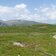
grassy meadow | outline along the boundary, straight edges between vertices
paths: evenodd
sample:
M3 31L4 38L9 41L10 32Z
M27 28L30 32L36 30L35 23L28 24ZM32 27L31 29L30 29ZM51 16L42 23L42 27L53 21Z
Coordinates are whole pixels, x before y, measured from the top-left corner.
M42 24L37 24L39 25L25 26L0 26L0 56L56 56L56 39L52 37L56 34L56 25L52 25ZM15 42L22 42L22 43L26 45L23 47L17 46L12 44Z

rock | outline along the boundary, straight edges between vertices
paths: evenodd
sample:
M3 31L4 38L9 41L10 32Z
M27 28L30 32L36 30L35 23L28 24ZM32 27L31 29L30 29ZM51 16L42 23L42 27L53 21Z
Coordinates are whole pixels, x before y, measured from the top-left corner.
M20 56L19 53L18 56Z
M55 35L52 37L56 39L56 35Z
M24 47L24 44L19 42L13 42L13 45L17 46Z

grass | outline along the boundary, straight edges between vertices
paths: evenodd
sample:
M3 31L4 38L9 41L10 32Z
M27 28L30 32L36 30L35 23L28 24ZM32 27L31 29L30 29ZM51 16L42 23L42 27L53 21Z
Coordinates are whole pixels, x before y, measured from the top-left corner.
M7 27L4 26L0 27L0 56L19 56L17 55L24 56L56 56L56 39L53 38L53 35L56 34L55 31L56 33L56 25L35 25L31 26L19 26L21 27L17 26L13 26ZM18 41L25 43L25 47L14 46L13 43L13 42L17 42ZM44 28L42 27L45 26Z

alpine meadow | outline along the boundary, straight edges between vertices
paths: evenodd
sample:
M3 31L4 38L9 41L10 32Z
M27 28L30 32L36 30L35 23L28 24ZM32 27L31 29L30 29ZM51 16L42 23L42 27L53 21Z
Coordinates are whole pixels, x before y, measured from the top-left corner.
M4 26L0 27L0 55L3 56L20 56L18 55L23 56L56 56L56 38L53 37L54 35L56 37L55 34L56 36L56 25L42 24L36 24L38 25L26 26ZM20 43L22 45L24 46L22 46L15 44L14 46L15 41L16 43Z

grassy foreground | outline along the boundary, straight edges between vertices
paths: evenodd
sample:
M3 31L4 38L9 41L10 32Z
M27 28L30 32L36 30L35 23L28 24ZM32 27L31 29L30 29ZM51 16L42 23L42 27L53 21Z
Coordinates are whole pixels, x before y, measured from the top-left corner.
M13 26L7 27L4 26L0 27L0 56L56 56L56 39L52 38L54 37L52 36L56 34L56 25L35 25L31 26L19 26L21 27L17 26ZM25 46L24 47L16 46L13 45L13 42L18 42L19 41L25 44Z

